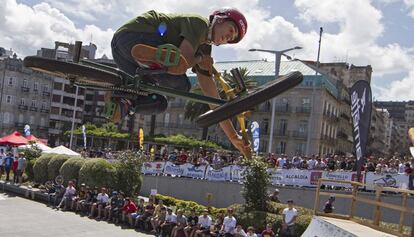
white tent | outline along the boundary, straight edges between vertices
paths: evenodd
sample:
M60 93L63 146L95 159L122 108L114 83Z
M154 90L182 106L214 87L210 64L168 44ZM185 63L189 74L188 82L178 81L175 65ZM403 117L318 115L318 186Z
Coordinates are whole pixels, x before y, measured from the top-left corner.
M32 146L37 146L42 152L47 151L52 149L52 148L42 143L36 143L34 144L22 145L17 148L22 149L28 149L34 147Z
M63 154L66 155L76 156L80 156L80 154L71 150L71 149L64 147L66 146L61 145L61 146L56 147L50 150L44 151L44 153Z

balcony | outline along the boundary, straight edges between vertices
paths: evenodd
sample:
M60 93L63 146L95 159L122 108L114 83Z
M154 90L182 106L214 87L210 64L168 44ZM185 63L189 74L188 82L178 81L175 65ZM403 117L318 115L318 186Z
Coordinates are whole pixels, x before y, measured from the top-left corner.
M45 131L47 131L49 128L48 127L40 126L39 125L38 130Z
M311 111L311 107L307 106L298 106L300 107L296 107L296 113L298 113L309 114Z
M40 111L42 113L48 113L51 111L49 109L41 108Z
M25 86L22 86L21 89L22 92L29 92L30 90L30 88Z
M38 108L34 106L30 106L29 110L32 111L37 112L38 110Z
M298 131L291 131L291 137L301 139L305 139L307 138L307 134L306 132Z
M321 133L321 141L325 142L326 144L333 145L335 144L335 139L330 137L327 135L322 135Z
M290 112L290 108L289 105L276 105L275 108L275 112L280 113L286 113Z
M338 138L347 139L348 139L348 135L344 132L342 131L338 131L337 136Z
M42 95L45 96L49 97L50 96L50 92L46 91L44 91L43 90Z
M324 112L323 115L328 121L334 122L338 122L339 120L339 118L335 115L332 113Z
M350 116L347 114L343 112L341 112L340 117L346 119L348 122L350 120Z
M342 101L345 102L345 103L350 105L351 103L350 99L347 97L342 97Z
M23 110L28 110L28 106L24 105L20 105L19 104L18 109Z
M33 89L33 93L36 94L38 94L39 90L38 92L38 89Z
M274 136L283 137L288 137L288 132L285 130L277 130L275 131L274 132Z
M25 125L25 123L16 122L15 125L17 128L23 128Z
M198 129L198 127L194 124L188 124L182 123L184 124L176 123L169 123L157 122L156 125L156 127L166 128L170 128L189 129ZM147 126L150 126L150 124L149 122Z

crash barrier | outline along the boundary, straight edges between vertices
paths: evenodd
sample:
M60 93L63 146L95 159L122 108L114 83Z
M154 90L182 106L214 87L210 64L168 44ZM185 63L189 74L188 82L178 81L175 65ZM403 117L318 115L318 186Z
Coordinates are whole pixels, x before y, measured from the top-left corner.
M197 179L203 179L211 181L218 181L243 182L243 174L245 167L237 165L231 165L218 168L211 165L195 165L188 163L178 165L168 161L166 162L144 162L142 169L142 173L146 175L168 175L178 177L185 177ZM320 178L338 181L357 181L357 172L345 171L302 170L296 169L281 169L269 168L268 172L271 178L271 183L274 185L299 186L304 187L316 187ZM367 184L366 190L374 190L372 187L376 186L408 189L410 176L403 174L394 174L388 173L380 174L373 172L362 172L361 183ZM352 188L352 185L348 183L327 183L324 185L346 188Z

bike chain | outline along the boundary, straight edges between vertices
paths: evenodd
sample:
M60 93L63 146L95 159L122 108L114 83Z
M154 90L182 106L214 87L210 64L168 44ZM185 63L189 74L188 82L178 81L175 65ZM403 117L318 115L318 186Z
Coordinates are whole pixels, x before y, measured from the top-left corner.
M134 94L142 96L148 96L149 92L144 91L140 90L132 89L121 87L105 85L104 83L92 81L87 81L79 80L80 79L76 80L76 84L77 84L81 86L90 86L102 89L107 89L115 91L119 91L127 93Z

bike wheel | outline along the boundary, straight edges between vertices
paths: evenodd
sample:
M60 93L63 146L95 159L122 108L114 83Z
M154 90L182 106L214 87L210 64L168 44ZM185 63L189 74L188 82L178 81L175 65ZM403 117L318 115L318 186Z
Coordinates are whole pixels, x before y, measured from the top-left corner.
M23 61L24 66L32 69L38 71L55 76L65 78L72 77L76 78L74 83L78 82L90 84L96 84L102 86L111 86L119 84L122 82L122 78L117 74L100 69L96 68L75 63L55 60L41 57L33 56L27 56Z
M255 107L265 101L269 100L282 93L294 87L302 82L303 76L300 72L296 71L288 74L277 79L278 80L271 81L261 86L252 92L245 96L238 97L233 100L228 102L225 104L207 112L196 119L197 125L201 127L207 127L222 121L236 115Z

